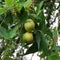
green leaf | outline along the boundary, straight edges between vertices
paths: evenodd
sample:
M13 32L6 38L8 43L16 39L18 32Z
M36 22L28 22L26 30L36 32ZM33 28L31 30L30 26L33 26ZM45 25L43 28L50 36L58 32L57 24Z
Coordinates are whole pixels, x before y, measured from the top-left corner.
M8 35L7 31L4 27L0 27L0 37L2 37L6 39L8 39Z
M11 50L10 52L9 48L6 48L6 50L4 50L4 54L3 52L4 56L9 56L11 54Z
M23 6L25 2L24 0L19 0L19 4L21 4Z
M27 8L32 4L32 0L28 0L24 3L24 7Z
M18 25L16 26L10 31L9 32L9 38L14 38L12 37L16 36L18 28Z
M15 21L14 19L13 21L13 17L10 11L6 13L6 18L4 19L6 19L5 23L8 24L6 23L12 24L14 20ZM15 17L15 19L16 19L16 18Z
M20 22L23 23L25 22L28 17L28 13L26 12L24 8L23 7L21 11L18 15L17 13L19 20L20 18ZM23 13L22 14L22 12L23 12Z
M1 0L0 0L1 3L3 1Z
M4 8L0 8L0 15L6 12L6 9Z
M14 5L18 0L5 0L5 2L6 6L10 7Z
M4 14L3 14L1 15L0 16L0 24L3 19L4 21Z
M1 27L0 28L0 36L6 39L10 39L16 36L18 28L18 26L15 26L11 31L7 31L5 28Z
M16 4L15 8L19 13L21 11L22 7L22 6L19 2L18 4Z
M58 32L57 28L54 28L53 32L51 33L53 33L53 37L54 45L55 45L58 38Z
M48 42L47 37L43 35L42 38L40 46L40 48L43 52L46 56L47 55L49 54L48 51Z
M54 50L58 52L60 52L60 46L57 46L53 47Z
M40 17L35 14L31 14L33 13L30 14L32 18L37 19L36 21L40 19Z
M40 45L42 38L42 36L40 32L37 32L36 35L36 39L38 47L39 52L40 50Z
M46 27L44 30L44 33L51 37L52 39L53 35L51 29L50 29Z
M36 13L37 11L37 15L39 15L41 11L41 9L43 5L44 1L41 1L38 5L37 9Z
M8 25L6 23L2 23L2 25L1 26L8 30Z
M38 51L38 47L36 42L35 41L29 49L28 47L28 49L25 54L25 55L28 54L34 53Z
M13 51L14 51L16 44L15 42L10 43L12 42L10 40L8 44L7 42L7 46L6 46L4 51L3 56L11 56Z
M57 1L60 2L60 0Z
M60 57L59 56L54 54L55 55L52 55L48 56L48 60L60 60Z
M25 0L19 0L19 2L25 2Z
M40 14L39 15L40 19L38 20L39 24L39 28L43 31L44 31L46 26L45 22L45 18L43 10L42 10Z

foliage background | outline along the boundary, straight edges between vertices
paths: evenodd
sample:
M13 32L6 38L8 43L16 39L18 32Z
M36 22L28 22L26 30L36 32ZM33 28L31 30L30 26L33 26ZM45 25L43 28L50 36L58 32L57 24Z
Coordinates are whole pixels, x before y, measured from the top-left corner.
M53 15L55 11L55 10L59 9L60 5L60 0L56 1L59 2L59 6L57 7L56 8L55 1L56 0L26 0L28 1L22 0L0 0L0 39L2 39L2 47L0 49L0 59L3 60L9 60L7 59L13 60L19 60L16 58L14 59L14 57L13 54L20 44L20 46L22 46L18 53L17 52L17 57L21 57L18 59L22 60L22 57L27 54L38 52L43 52L38 56L42 59L43 58L46 60L59 60L60 58L59 54L60 50L60 46L57 46L56 42L57 42L58 37L60 33L60 26L59 28L60 24L60 22L58 19L58 26L54 28L51 27L51 25L55 22L56 18L58 15L57 13L55 17L55 18L51 20L51 15ZM24 24L27 19L32 19L35 23L36 27L35 25L35 28L32 33L34 36L34 41L31 43L31 46L29 46L30 44L24 43L22 39L23 34L26 32L23 25L24 25ZM28 49L27 50L24 54L24 49ZM45 12L47 15L48 16L44 16ZM46 12L43 11L46 10ZM13 58L11 58L12 56Z

